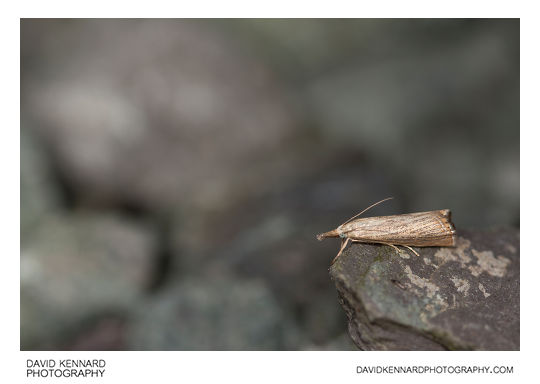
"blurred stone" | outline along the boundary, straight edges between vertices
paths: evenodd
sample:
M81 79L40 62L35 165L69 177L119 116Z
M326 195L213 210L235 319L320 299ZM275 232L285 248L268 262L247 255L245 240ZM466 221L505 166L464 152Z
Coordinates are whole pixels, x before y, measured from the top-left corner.
M214 279L186 279L165 289L155 296L150 298L138 308L128 337L130 349L141 350L280 350L297 349L300 344L300 335L291 321L279 307L271 293L260 281L222 278Z
M47 155L37 139L30 131L23 126L20 131L20 168L20 212L21 242L24 243L29 235L47 215L54 214L59 210L60 202L58 187L53 177Z
M305 350L330 351L358 351L358 349L351 339L347 332L343 332L342 334L322 344L312 344L308 345L303 348Z
M150 228L112 216L92 215L82 215L70 217L48 217L25 243L21 245L21 350L42 349L57 349L74 335L104 314L122 313L138 299L148 285L152 275L153 254L155 250L154 238Z
M305 88L310 110L327 142L362 148L370 158L380 163L380 169L399 185L407 185L406 189L398 192L411 211L424 210L428 205L436 209L441 205L450 206L463 225L474 227L490 225L518 225L519 215L519 53L519 20L503 22L467 23L462 21L421 23L412 22L394 23L371 23L375 37L363 42L351 53L353 57L310 79Z
M106 204L124 202L157 210L173 207L215 209L272 186L264 180L273 175L285 180L296 174L299 168L290 168L291 159L299 157L297 142L299 125L292 104L287 102L287 94L263 63L249 56L207 22L192 20L123 20L79 20L75 22L23 20L21 27L23 110L38 121L35 128L51 148L66 181L75 189L81 200ZM274 156L279 149L281 156Z
M56 214L57 188L72 191L76 207L133 211L157 223L160 270L152 288L169 290L167 283L187 278L207 282L228 274L261 281L302 335L300 342L282 342L292 349L338 349L345 328L344 315L335 299L335 290L326 273L336 245L331 242L318 243L313 235L343 221L376 200L393 195L394 203L377 208L388 214L451 207L461 225L519 224L519 20L219 20L22 20L21 25L21 112L30 141L37 142L35 154L21 135L21 246L24 252L36 228L48 226L50 214ZM86 321L66 348L121 348L122 339L108 345L98 341L122 326L101 325L100 318ZM23 310L38 314L44 324L58 319L37 301ZM47 171L49 161L54 165L55 186ZM66 224L81 221L78 217L62 219ZM144 339L141 335L136 348L145 349ZM139 307L135 299L125 306Z
M82 329L79 333L65 343L60 349L65 350L86 351L95 350L99 351L110 350L126 350L125 333L125 320L119 317L109 316L105 315L90 326Z
M401 35L396 37L396 25L381 23L377 29L381 37L388 37L389 46L381 48L379 40L367 40L382 51L377 55L371 55L367 61L344 61L309 82L306 89L308 96L313 104L312 112L318 115L322 130L328 140L352 141L362 146L368 144L366 149L377 153L402 144L413 135L428 141L433 139L428 131L442 131L444 137L451 137L450 132L444 135L444 128L426 123L434 122L447 126L460 115L467 127L474 116L490 123L499 111L481 108L505 100L501 105L504 119L496 128L496 135L515 138L520 136L514 131L504 131L514 127L519 115L515 97L519 92L519 57L513 49L514 39L519 38L519 20L510 20L506 23L485 23L466 30L466 35L455 34L441 45L440 36L433 32L421 41ZM426 24L419 23L420 28L409 28L416 33L443 31L450 26L443 23L425 28ZM472 127L479 132L493 133L493 125ZM449 127L452 134L466 135L467 130L463 127ZM365 46L355 52L360 57L369 47ZM490 141L497 138L490 135L483 140ZM439 116L452 120L438 121ZM403 44L407 49L394 49ZM481 94L482 100L477 99Z
M387 246L355 244L346 250L331 268L330 274L336 285L342 305L349 319L349 334L359 349L367 350L519 350L520 323L519 318L519 274L520 270L519 249L519 232L512 229L502 229L489 231L460 231L456 248L414 248L419 252L420 258L409 251L398 252Z
M400 19L235 19L233 20L221 20L220 24L236 34L236 38L243 41L267 61L296 81L303 82L310 81L333 71L344 63L351 63L357 65L385 62L397 56L420 53L426 50L440 47L442 43L462 41L483 27L491 28L499 32L516 21L511 21L506 23L495 20L486 21L443 19Z
M346 331L345 316L336 300L335 289L327 274L328 266L335 247L331 242L321 243L315 239L315 234L321 232L331 219L336 225L350 217L352 211L363 209L358 201L371 202L381 196L386 196L390 188L387 180L361 158L346 157L340 160L321 164L320 173L312 177L276 187L273 194L257 199L247 199L239 206L204 218L199 215L194 215L184 222L177 220L172 236L172 262L171 278L184 278L188 276L201 276L206 279L232 272L244 278L255 278L263 280L286 312L293 314L309 345L323 345Z

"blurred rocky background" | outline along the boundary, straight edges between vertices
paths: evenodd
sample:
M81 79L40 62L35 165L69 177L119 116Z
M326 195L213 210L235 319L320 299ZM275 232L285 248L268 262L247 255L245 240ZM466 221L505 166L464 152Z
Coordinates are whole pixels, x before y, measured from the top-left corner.
M354 350L328 269L338 249L338 241L317 242L314 234L331 229L375 201L394 195L394 200L372 209L371 215L451 208L457 228L519 227L519 20L23 20L21 26L21 349L252 350Z

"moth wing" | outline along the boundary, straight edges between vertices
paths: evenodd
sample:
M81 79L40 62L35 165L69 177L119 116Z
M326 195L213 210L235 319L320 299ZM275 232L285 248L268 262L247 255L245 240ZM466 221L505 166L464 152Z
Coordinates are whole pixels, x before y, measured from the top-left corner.
M396 245L423 246L454 246L456 232L452 223L450 209L443 210L388 216L373 217L358 219L343 226L342 230L347 237L361 242L388 243Z

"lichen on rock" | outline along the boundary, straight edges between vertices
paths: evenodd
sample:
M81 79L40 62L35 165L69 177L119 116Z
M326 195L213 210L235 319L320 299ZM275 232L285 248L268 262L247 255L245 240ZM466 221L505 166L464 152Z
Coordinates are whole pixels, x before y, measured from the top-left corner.
M349 333L356 345L363 350L435 350L439 349L486 350L519 350L519 235L516 230L505 229L494 231L461 231L456 248L416 248L421 257L402 258L390 247L377 245L355 244L345 251L329 271L336 285L341 303L349 319Z

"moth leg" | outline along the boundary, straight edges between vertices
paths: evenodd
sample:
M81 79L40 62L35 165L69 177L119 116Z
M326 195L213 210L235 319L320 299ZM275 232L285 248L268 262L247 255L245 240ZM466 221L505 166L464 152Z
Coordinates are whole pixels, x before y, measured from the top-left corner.
M338 258L341 254L347 245L348 243L351 239L347 238L346 240L342 241L342 245L338 253L332 261L330 265L333 265Z
M399 255L400 252L399 247L398 249L395 245L388 243L379 243L381 244L389 246L395 249Z
M416 253L416 256L420 257L419 253L414 250L414 249L409 246L405 245L402 245L402 246L407 248L413 252L415 255Z

